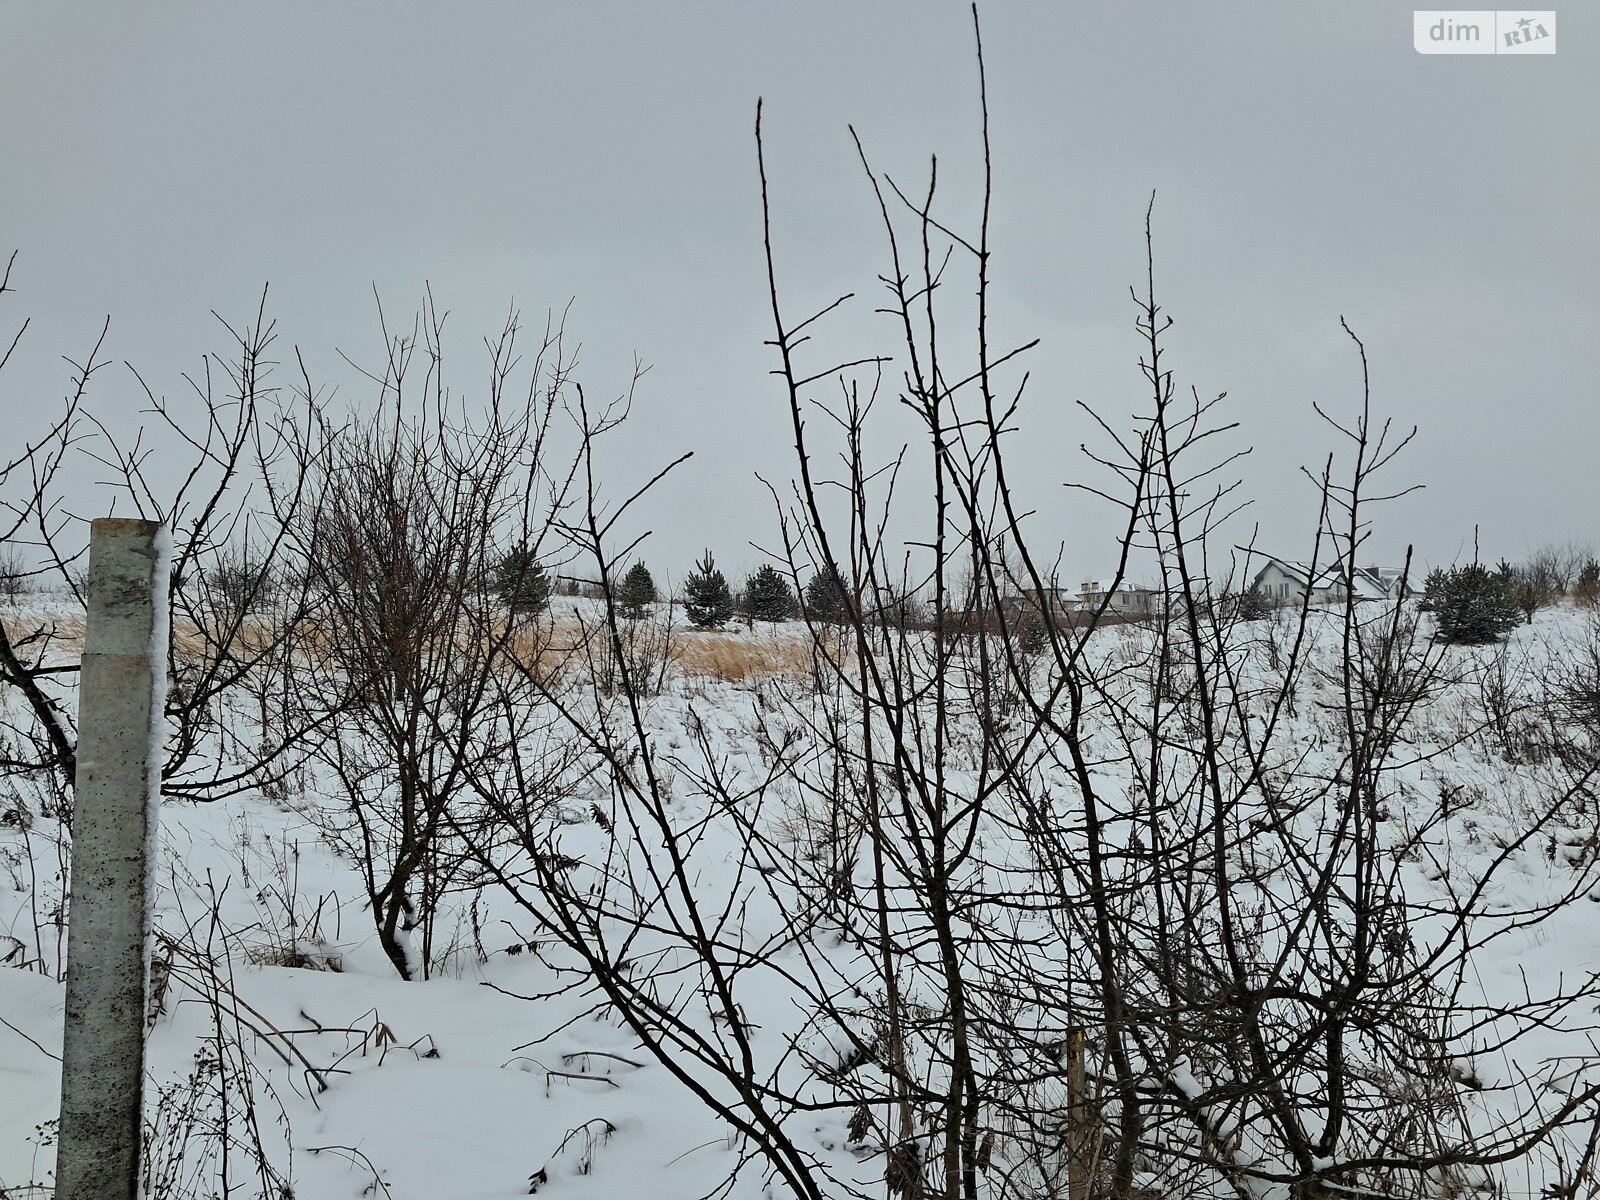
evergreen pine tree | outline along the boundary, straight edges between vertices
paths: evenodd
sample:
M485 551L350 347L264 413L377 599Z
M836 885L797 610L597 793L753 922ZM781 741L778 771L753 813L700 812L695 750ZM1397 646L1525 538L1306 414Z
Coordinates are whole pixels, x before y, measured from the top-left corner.
M1252 588L1241 591L1234 599L1234 610L1239 620L1250 621L1263 619L1271 615L1273 604L1271 599L1259 589Z
M771 622L784 621L795 615L798 607L793 593L786 579L769 563L757 569L748 579L741 595L741 610L747 618Z
M547 607L551 591L551 581L547 572L536 561L532 550L524 544L519 544L505 554L493 569L491 582L494 592L514 612L538 613Z
M616 601L621 613L626 619L637 620L645 616L650 606L656 602L658 594L653 577L643 562L639 560L626 572L616 592Z
M709 548L685 581L685 612L690 624L698 628L720 627L734 615L735 607L729 586L722 572L716 568Z
M1438 639L1448 643L1477 644L1492 642L1520 623L1521 613L1509 580L1503 575L1491 572L1481 565L1475 564L1430 572L1425 585L1423 607L1434 614Z
M845 620L851 611L848 588L836 570L825 568L811 575L804 590L804 609L809 618L815 621L838 622Z
M1444 568L1436 567L1429 571L1424 581L1418 605L1419 611L1426 612L1434 612L1434 599L1442 593L1446 573Z

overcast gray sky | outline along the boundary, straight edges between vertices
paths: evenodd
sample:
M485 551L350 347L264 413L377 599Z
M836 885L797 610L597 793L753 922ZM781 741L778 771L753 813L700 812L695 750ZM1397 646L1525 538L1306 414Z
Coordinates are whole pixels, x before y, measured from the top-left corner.
M794 312L849 290L867 294L885 261L877 220L845 127L854 121L879 165L910 179L938 152L955 220L971 207L978 124L969 14L961 3L596 3L3 5L0 9L0 247L21 251L4 326L31 315L28 343L0 383L0 442L33 425L64 390L61 354L81 355L108 313L111 351L168 392L221 338L210 311L245 320L267 281L281 341L357 399L335 348L369 359L378 346L370 289L404 311L431 280L464 360L513 297L531 317L570 299L590 389L622 387L633 352L652 364L634 424L614 450L619 480L690 448L698 457L656 496L647 560L677 577L704 544L737 569L757 561L748 541L771 542L770 507L753 472L786 479L791 459L770 360L752 124L756 97L765 96L780 262ZM993 2L982 7L995 141L994 281L1000 341L1040 338L1015 466L1049 536L1068 539L1068 574L1103 571L1109 522L1058 487L1084 475L1077 399L1124 417L1142 396L1127 286L1142 274L1142 218L1152 188L1174 369L1204 393L1223 390L1255 453L1244 471L1266 544L1304 550L1313 502L1296 469L1332 446L1310 405L1348 413L1359 397L1357 363L1337 321L1343 314L1367 342L1379 410L1422 432L1393 478L1427 487L1380 515L1372 557L1397 558L1409 540L1428 563L1470 554L1475 522L1489 558L1551 539L1597 540L1600 347L1600 9L1562 7L1555 56L1421 56L1412 49L1412 8L1389 2ZM94 394L102 407L132 409L140 401L129 373L104 373ZM875 327L866 302L834 324L846 342Z

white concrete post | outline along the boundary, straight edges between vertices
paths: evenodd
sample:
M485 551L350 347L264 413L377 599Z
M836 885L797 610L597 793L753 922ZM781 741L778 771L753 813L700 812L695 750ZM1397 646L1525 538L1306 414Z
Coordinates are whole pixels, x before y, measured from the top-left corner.
M1071 1028L1067 1036L1068 1130L1068 1173L1067 1200L1087 1200L1091 1193L1092 1167L1090 1160L1092 1141L1088 1080L1084 1049L1085 1031L1080 1028Z
M57 1200L136 1200L140 1193L140 1156L153 855L159 800L159 738L165 667L167 566L158 522L103 517L91 523L87 624L79 693L79 726L73 819L62 1099L56 1182Z

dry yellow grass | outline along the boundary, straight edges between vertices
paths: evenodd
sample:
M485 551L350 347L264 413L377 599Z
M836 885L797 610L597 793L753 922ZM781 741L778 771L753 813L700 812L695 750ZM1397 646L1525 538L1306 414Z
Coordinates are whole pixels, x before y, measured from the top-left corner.
M85 635L85 616L81 613L40 612L35 614L11 614L0 618L0 624L14 646L22 639L34 638L42 632L51 654L75 658L81 654ZM172 642L180 655L199 656L215 645L215 630L209 640L192 621L180 619L172 629ZM236 650L246 654L258 651L269 644L272 632L265 624L254 620L245 620L232 638Z
M809 641L802 637L750 636L727 632L675 629L665 650L674 668L683 675L737 683L778 676L805 679L812 670L812 653ZM586 630L575 621L559 620L515 639L513 650L525 662L536 657L541 666L551 670L575 657L583 657L581 645L584 636L603 637L603 632L590 625Z
M30 637L42 628L49 639L52 650L78 650L81 646L84 634L84 618L81 613L53 614L40 613L36 615L20 614L9 614L0 618L0 624L14 646L20 639Z
M760 632L753 634L725 631L674 628L669 637L661 627L646 627L645 636L666 639L666 653L673 667L682 675L738 683L773 677L805 678L812 672L812 647L799 626L787 626L782 633ZM563 664L584 659L583 639L605 638L604 628L594 623L584 624L568 617L559 617L552 622L542 622L519 633L513 640L512 651L523 662L537 661L546 671L558 670Z
M755 639L710 632L692 632L675 636L672 648L673 662L686 674L712 678L727 682L746 682L754 679L776 676L803 678L810 674L812 667L812 649L808 642L797 639Z
M741 683L772 677L807 678L812 670L812 646L793 626L784 636L679 629L672 632L668 653L674 667L686 676ZM586 631L575 621L563 619L527 628L512 639L512 653L525 664L537 663L543 673L553 675L567 664L583 659L582 641ZM42 626L50 630L50 653L71 658L81 652L85 623L81 613L9 614L0 619L12 640L29 636ZM174 644L181 654L198 655L207 651L206 640L192 623L181 619L173 630ZM247 620L237 634L238 648L246 652L260 648L271 634L259 621ZM317 648L321 639L301 637L302 648ZM592 637L598 632L591 627L587 632Z

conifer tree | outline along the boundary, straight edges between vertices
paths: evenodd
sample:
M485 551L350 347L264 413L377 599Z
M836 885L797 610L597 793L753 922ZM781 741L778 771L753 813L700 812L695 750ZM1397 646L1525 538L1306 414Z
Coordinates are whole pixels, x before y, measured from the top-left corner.
M1234 611L1239 620L1250 621L1263 619L1271 615L1273 608L1273 602L1264 592L1257 588L1248 588L1241 591L1234 599Z
M804 609L809 618L816 621L837 622L845 620L850 612L849 592L838 572L831 568L825 568L814 573L807 582L804 593Z
M653 577L643 562L639 560L625 573L616 593L616 601L622 615L628 620L638 620L645 616L650 606L656 602L658 594Z
M1492 642L1521 622L1521 613L1509 581L1478 563L1445 570L1437 568L1428 575L1424 590L1423 609L1433 613L1439 640L1450 643L1477 644Z
M698 628L720 627L734 615L735 607L731 591L723 573L715 567L712 555L708 549L687 578L685 584L685 612L690 624Z
M492 586L495 593L514 612L538 613L547 607L551 591L551 581L547 572L535 560L533 551L524 544L519 544L504 555L492 572Z
M741 610L748 619L772 622L784 621L795 615L798 608L794 594L785 578L769 563L757 569L748 579L741 595Z

